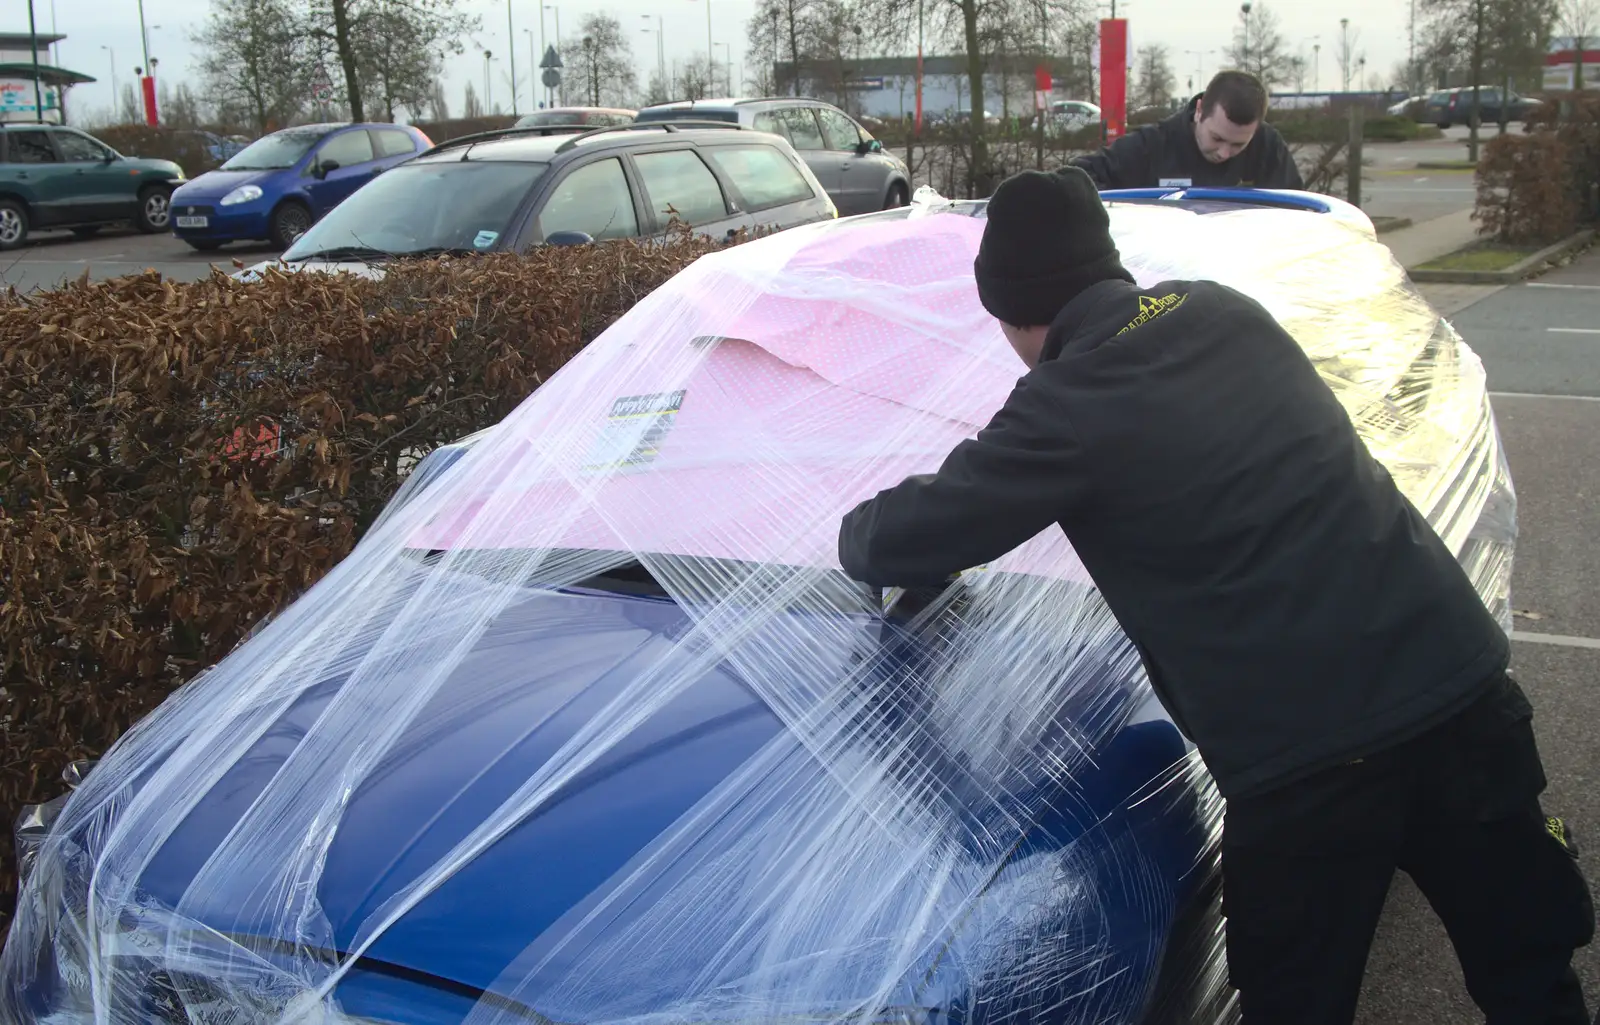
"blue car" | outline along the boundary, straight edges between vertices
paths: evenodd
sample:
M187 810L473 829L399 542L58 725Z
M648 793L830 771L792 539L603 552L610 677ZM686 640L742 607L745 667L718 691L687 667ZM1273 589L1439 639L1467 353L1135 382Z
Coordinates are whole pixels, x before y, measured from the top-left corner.
M977 300L971 270L985 207L919 200L909 208L798 227L708 255L651 293L496 426L426 455L352 554L316 586L128 734L63 799L25 813L18 839L23 887L0 967L0 1020L31 1025L77 1022L377 1025L1141 1025L1229 1020L1215 880L1221 801L1195 752L1154 698L1135 649L1054 527L936 592L873 594L843 576L834 553L840 513L906 474L928 470L1002 404L1022 369ZM1359 211L1330 200L1225 190L1147 191L1109 197L1112 228L1129 269L1146 285L1210 265L1285 314L1341 400L1504 618L1515 505L1478 360L1412 290ZM616 254L650 256L649 246L614 241Z
M264 240L284 250L320 218L379 173L431 147L429 137L413 127L390 124L320 124L285 129L263 137L231 156L219 169L193 179L173 194L173 233L197 250L212 251L231 241Z

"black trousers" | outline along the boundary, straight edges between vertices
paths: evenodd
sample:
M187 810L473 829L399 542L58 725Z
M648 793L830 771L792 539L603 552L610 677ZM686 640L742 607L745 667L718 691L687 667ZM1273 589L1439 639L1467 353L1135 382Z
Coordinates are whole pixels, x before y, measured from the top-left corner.
M1595 915L1591 897L1561 823L1546 819L1538 800L1546 781L1532 731L1530 707L1519 686L1502 675L1476 703L1435 729L1390 749L1263 794L1228 801L1223 842L1223 902L1230 981L1240 992L1243 1025L1347 1025L1354 1016L1370 945L1396 867L1410 874L1446 928L1462 967L1467 989L1491 1025L1591 1025L1570 956L1593 937Z

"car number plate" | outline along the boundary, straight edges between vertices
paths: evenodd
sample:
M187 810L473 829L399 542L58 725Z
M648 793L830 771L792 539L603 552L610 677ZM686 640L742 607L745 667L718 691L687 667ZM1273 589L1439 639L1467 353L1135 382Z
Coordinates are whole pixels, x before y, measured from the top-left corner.
M181 228L204 228L208 226L208 218L205 216L178 216L176 219L176 225Z

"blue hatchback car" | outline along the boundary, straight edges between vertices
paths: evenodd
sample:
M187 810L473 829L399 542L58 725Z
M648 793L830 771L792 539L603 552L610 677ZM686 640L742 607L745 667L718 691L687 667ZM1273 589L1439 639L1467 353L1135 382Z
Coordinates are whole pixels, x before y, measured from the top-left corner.
M421 131L407 125L365 124L319 124L284 129L257 140L229 159L220 169L199 176L174 192L172 200L174 234L198 250L209 251L231 241L267 240L280 249L287 248L317 220L377 174L431 147L432 143Z

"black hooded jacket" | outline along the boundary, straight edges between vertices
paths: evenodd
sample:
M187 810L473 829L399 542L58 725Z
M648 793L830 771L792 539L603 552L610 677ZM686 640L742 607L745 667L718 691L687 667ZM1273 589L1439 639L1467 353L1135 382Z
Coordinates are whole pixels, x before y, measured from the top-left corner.
M1297 343L1259 303L1211 282L1167 282L1146 290L1122 281L1103 281L1077 296L1056 319L1039 366L1025 375L986 429L955 448L935 475L914 477L858 506L842 522L838 555L847 574L874 586L928 586L1011 550L1059 522L1125 632L1138 647L1155 690L1179 727L1195 742L1226 797L1261 792L1414 737L1472 702L1508 662L1509 641L1444 543L1369 452L1343 409Z
M1075 159L1073 163L1087 171L1100 189L1156 187L1166 184L1218 187L1244 186L1302 190L1305 183L1281 135L1270 124L1261 124L1246 149L1223 163L1212 163L1201 152L1195 137L1194 116L1200 97L1196 97L1177 113L1157 124L1142 126L1130 132L1100 152Z

